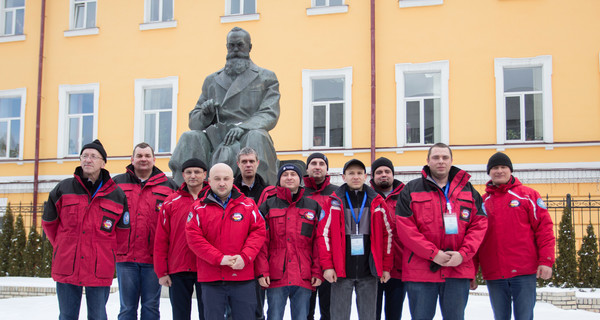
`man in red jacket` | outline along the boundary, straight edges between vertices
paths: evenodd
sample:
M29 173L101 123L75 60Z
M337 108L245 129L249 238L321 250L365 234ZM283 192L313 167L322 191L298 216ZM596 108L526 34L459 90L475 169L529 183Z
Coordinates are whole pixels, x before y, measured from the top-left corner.
M159 279L159 283L163 286L169 287L169 295L174 319L190 319L192 303L192 296L195 286L198 307L199 319L204 320L204 315L200 284L197 280L196 255L189 249L185 235L185 225L194 201L204 189L207 172L207 165L195 157L184 162L181 168L184 182L176 193L171 194L164 201L157 226L154 249L154 269Z
M486 281L495 320L510 319L512 306L515 319L533 319L533 311L536 300L536 278L549 279L552 275L552 266L555 260L555 238L553 232L553 223L545 205L538 192L521 184L519 180L512 175L513 168L511 160L506 154L498 152L488 159L487 172L491 179L486 186L486 192L483 197L483 206L489 218L487 233L475 259L481 266L483 277ZM470 288L474 289L478 286L473 280Z
M359 319L373 319L375 315L377 291L377 280L388 282L393 262L392 249L392 234L391 223L388 218L388 208L383 198L372 189L365 184L367 175L365 166L360 160L352 159L344 165L342 177L345 183L332 194L325 205L323 213L320 218L318 235L320 260L324 278L331 283L331 305L330 310L332 319L349 320L351 315L352 293L356 289L356 302L359 315Z
M322 153L315 152L308 156L306 163L306 171L307 175L303 177L306 196L318 202L322 208L329 197L339 186L330 183L330 177L328 173L328 158ZM322 320L330 320L330 297L331 285L328 281L324 281L317 287L316 291L312 292L307 320L314 320L314 316L317 296L317 292L319 299L319 309Z
M475 271L472 259L485 235L487 224L487 217L481 209L481 197L468 180L471 175L452 165L452 151L446 144L438 143L430 147L427 158L427 165L423 167L422 176L409 182L402 190L396 208L397 233L404 247L403 255L402 276L408 296L411 315L413 319L433 319L438 298L444 320L463 320L469 293L469 280L475 278Z
M129 237L130 243L130 248L127 255L117 255L117 273L120 297L120 307L119 320L136 320L139 302L141 298L141 320L157 319L160 317L159 310L161 287L153 267L154 238L158 217L164 200L177 189L177 185L160 170L155 165L155 158L153 148L146 143L140 143L134 147L130 165L126 166L126 173L115 176L114 180L125 193L127 197L130 211L131 225Z
M383 296L385 291L385 320L397 320L401 319L402 313L402 309L405 296L405 290L404 285L401 279L402 257L402 246L398 238L396 224L392 222L393 242L393 248L394 266L391 272L391 279L386 283L379 283L378 288L376 318L377 320L381 319ZM374 190L378 192L384 199L390 210L388 214L390 221L395 221L395 209L399 195L404 186L402 182L394 178L394 166L391 160L384 157L380 157L372 163L371 168L372 179L370 183Z
M205 319L223 319L226 304L230 303L233 320L247 319L255 314L257 303L254 272L254 262L266 238L265 223L254 201L244 196L233 184L233 170L227 165L219 162L210 169L208 181L211 188L195 202L186 225L186 237L189 247L196 255L198 280L201 284Z
M42 226L54 249L54 255L52 263L52 277L56 282L56 288L59 307L59 319L78 319L80 309L83 286L86 292L87 312L90 319L107 319L106 306L115 270L115 253L125 254L128 248L129 215L126 197L122 190L113 182L108 171L104 169L107 158L106 153L100 141L96 140L91 143L84 145L80 154L80 167L76 168L73 178L64 179L51 191L42 216Z
M316 239L318 220L321 210L320 205L314 200L304 196L304 188L300 187L301 170L293 164L285 164L278 170L278 182L274 193L260 205L259 210L265 217L267 224L267 239L256 261L255 272L259 278L259 284L266 289L268 305L267 318L271 320L283 320L287 298L290 300L292 320L307 320L311 292L321 284L321 271L318 259L318 247Z

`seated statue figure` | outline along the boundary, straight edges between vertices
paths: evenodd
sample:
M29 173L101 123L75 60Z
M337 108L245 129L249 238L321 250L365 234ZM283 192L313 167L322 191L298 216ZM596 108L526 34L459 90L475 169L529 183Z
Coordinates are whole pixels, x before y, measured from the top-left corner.
M235 26L227 35L227 60L224 68L208 76L204 81L201 95L189 116L189 126L191 130L183 133L176 146L169 164L174 178L178 184L182 184L181 164L191 158L199 158L210 166L222 162L237 170L236 157L240 149L248 146L257 151L260 162L258 172L269 184L276 184L277 158L272 139L268 132L276 126L280 112L280 101L279 83L275 74L271 71L259 67L252 62L249 55L252 47L249 32Z

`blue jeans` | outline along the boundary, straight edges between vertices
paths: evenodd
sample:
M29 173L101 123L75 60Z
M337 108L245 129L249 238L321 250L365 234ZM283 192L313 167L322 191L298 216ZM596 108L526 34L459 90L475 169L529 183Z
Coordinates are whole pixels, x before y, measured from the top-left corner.
M511 320L512 306L514 304L514 320L533 320L533 311L536 301L536 274L529 275L517 276L512 278L495 280L487 280L487 286L495 320Z
M202 302L204 306L204 317L211 320L224 318L225 310L227 304L231 305L231 315L233 320L245 320L253 318L256 311L257 301L255 288L256 284L256 280L238 282L232 281L207 282L201 283L202 293Z
M385 300L385 320L400 320L402 315L402 310L406 292L404 284L401 279L391 278L387 283L382 283L378 282L378 292L377 299L376 320L381 319L382 308L383 300ZM385 298L383 297L385 292Z
M204 320L204 310L202 302L202 297L201 284L197 280L197 272L182 272L178 273L172 274L170 276L172 283L171 287L169 287L169 294L172 310L173 319L184 320L191 320L192 298L194 287L196 290L196 294L198 309L199 319Z
M80 307L81 303L83 287L64 283L56 282L56 289L59 306L59 320L75 320L79 318ZM93 320L107 320L106 306L111 288L107 286L105 287L85 287L88 319Z
M297 286L283 286L285 287L270 288L266 290L268 306L267 315L267 320L281 320L283 319L288 297L290 301L291 320L306 320L307 318L310 300L312 291L303 287Z
M469 279L448 278L443 282L432 283L426 282L404 282L409 300L409 306L411 314L413 320L431 320L435 315L437 301L439 295L439 302L442 314L444 320L464 320L464 311L468 300L469 290Z
M137 316L138 304L141 297L141 320L160 319L159 307L160 303L161 287L159 283L152 264L128 262L119 262L116 265L120 297L120 311L118 317L119 320L136 320Z

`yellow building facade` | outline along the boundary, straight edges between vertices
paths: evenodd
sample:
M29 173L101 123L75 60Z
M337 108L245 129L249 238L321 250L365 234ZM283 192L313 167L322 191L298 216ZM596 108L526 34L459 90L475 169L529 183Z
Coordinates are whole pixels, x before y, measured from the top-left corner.
M0 185L0 207L9 203L31 203L36 185L40 205L57 182L72 175L82 145L98 137L110 155L106 167L112 174L123 173L135 144L147 140L156 150L158 168L170 172L167 164L179 136L188 129L187 117L199 96L204 78L224 66L226 35L236 25L250 32L252 39L251 59L258 65L276 72L280 83L281 113L277 126L270 132L280 160L304 160L311 152L320 151L329 156L331 173L339 183L342 165L351 158L362 159L368 167L372 160L384 155L393 161L398 179L406 181L417 177L426 159L427 150L434 142L444 142L452 146L455 165L470 172L480 192L488 178L484 169L490 155L500 150L512 158L517 177L546 196L600 195L600 33L600 1L584 0L573 3L556 0L522 1L490 0L468 1L428 0L242 0L190 1L15 0L2 2L0 25Z

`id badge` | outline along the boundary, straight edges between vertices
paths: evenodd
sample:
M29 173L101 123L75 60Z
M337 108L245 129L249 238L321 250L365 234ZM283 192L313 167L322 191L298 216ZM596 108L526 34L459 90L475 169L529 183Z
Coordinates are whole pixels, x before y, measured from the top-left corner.
M448 202L447 206L449 211L444 213L444 219L445 233L450 235L454 234L458 234L458 223L456 214L452 212L450 204Z
M351 255L354 256L364 255L364 245L363 236L362 234L359 234L355 235L351 235Z

